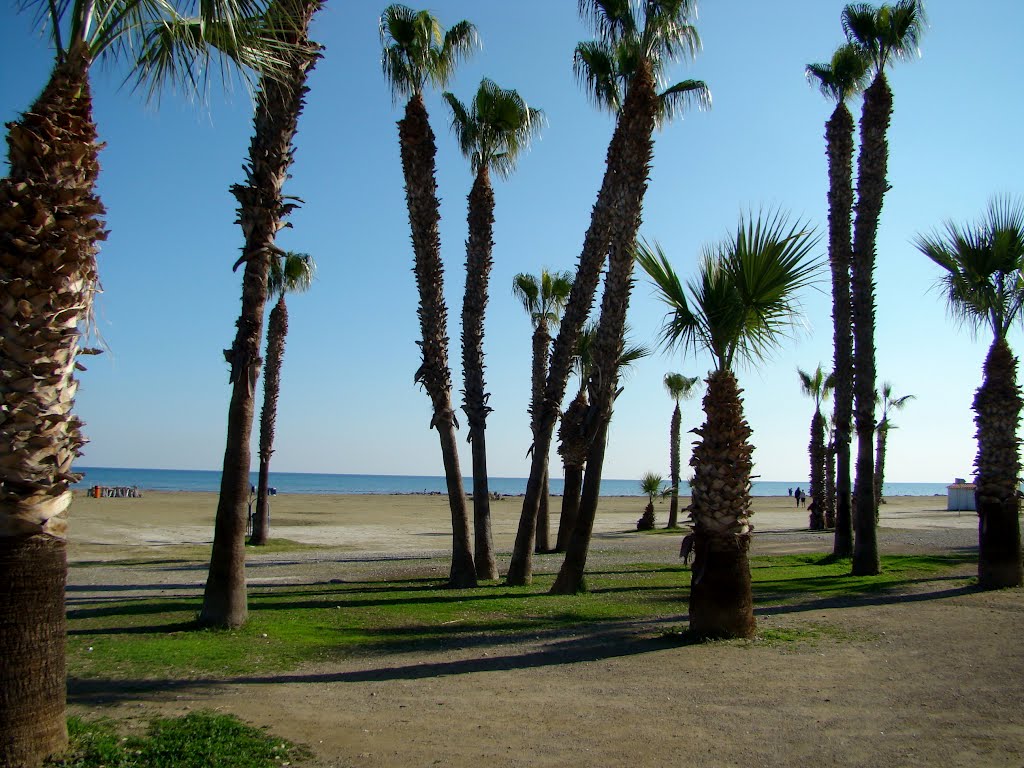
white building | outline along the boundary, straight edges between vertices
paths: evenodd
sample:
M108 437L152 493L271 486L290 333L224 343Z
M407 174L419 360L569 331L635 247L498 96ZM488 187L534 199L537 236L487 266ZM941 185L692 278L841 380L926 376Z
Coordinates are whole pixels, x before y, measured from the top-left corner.
M974 483L966 483L963 478L956 478L954 483L947 487L947 511L976 511L976 506L975 496L976 486Z

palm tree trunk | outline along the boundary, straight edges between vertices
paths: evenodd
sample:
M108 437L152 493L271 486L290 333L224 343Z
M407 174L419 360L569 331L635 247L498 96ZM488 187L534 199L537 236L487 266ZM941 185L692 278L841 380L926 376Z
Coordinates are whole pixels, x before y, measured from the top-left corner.
M66 524L63 514L71 503L70 484L81 478L71 468L84 441L79 420L72 412L77 385L74 374L79 351L80 325L90 317L96 288L98 243L105 239L102 204L95 193L99 148L92 113L88 58L72 50L65 61L56 65L41 96L17 121L8 123L9 175L0 181L0 334L0 389L3 405L0 409L0 765L34 766L66 746L65 701L65 632Z
M268 499L269 469L275 436L277 405L280 388L280 376L288 327L288 315L285 297L282 293L270 314L268 322L266 362L264 384L264 402L261 415L259 455L260 460L256 507L251 540L252 545L265 545L269 537L269 504Z
M490 495L488 482L485 432L487 415L492 409L486 404L489 396L485 391L484 374L484 319L488 297L489 277L492 265L494 198L486 165L479 169L468 199L468 231L465 291L462 318L462 353L465 388L463 409L467 415L469 441L471 445L473 474L473 501L475 544L474 559L477 578L490 580L498 578L491 528Z
M825 465L824 446L824 419L817 408L812 419L810 432L811 436L810 444L811 474L809 480L809 494L812 498L813 510L810 514L809 525L810 529L816 531L825 529L824 510Z
M547 470L547 455L563 397L580 331L589 313L606 255L614 235L624 239L629 227L634 233L639 225L639 210L630 221L629 199L643 199L651 155L653 123L651 73L646 72L643 80L638 76L628 89L607 154L605 175L592 214L572 289L554 345L536 432L530 472L514 549L507 578L509 585L523 585L532 582L532 551L543 476Z
M666 528L671 529L678 528L678 499L680 476L681 411L677 401L673 413L670 428L670 454L671 498L669 516Z
M443 294L443 270L438 229L439 203L436 194L435 167L436 144L422 96L418 94L409 99L403 119L398 123L408 210L413 243L416 281L419 294L418 316L420 320L422 363L413 379L423 385L432 402L433 414L430 426L438 430L446 476L453 531L453 552L450 584L454 587L476 586L476 575L470 538L470 525L455 439L455 416L451 402L451 383L448 362L447 311Z
M825 508L825 525L827 529L836 527L836 455L834 441L826 446L825 461L825 492L824 496Z
M752 637L756 628L753 612L751 582L748 554L752 532L749 520L751 514L750 481L753 449L749 442L751 430L744 417L741 390L731 371L719 370L709 374L704 402L705 424L696 431L700 439L693 451L692 511L695 560L693 564L689 608L690 632L697 638L721 638Z
M549 593L565 595L586 592L585 575L585 568L600 496L601 471L591 471L595 467L602 468L606 447L608 422L600 422L597 433L592 441L587 461L587 470L584 476L578 514L567 543L566 552L562 565Z
M556 542L555 552L564 552L566 548L578 515L584 468L587 456L586 429L586 421L589 405L585 390L583 387L561 417L558 435L559 439L558 451L563 460L564 470L564 486L561 512Z
M854 124L852 115L844 103L839 103L826 126L826 137L829 173L829 257L832 280L834 347L833 371L835 384L833 421L835 432L835 527L833 553L840 557L850 557L853 552L851 477L851 430L853 399L853 350L850 275L852 255L851 228L853 201L852 171L854 146L853 139Z
M880 506L882 502L884 475L886 442L888 426L883 423L878 426L876 433L875 465L874 472L874 487L875 523L878 524Z
M538 510L537 527L535 542L535 553L546 553L550 551L550 484L548 471L546 472L543 481L543 487Z
M887 148L886 133L892 110L892 97L884 73L880 72L864 94L858 167L858 186L851 275L851 298L854 346L854 412L857 437L857 452L854 491L854 522L855 536L852 569L853 575L874 575L880 571L880 566L875 519L873 444L876 379L874 331L874 268L878 225L887 184Z
M979 518L979 553L978 576L980 586L987 589L1021 586L1024 582L1019 519L1020 502L1019 491L1021 469L1017 434L1022 404L1020 389L1016 382L1016 360L1004 338L993 342L986 359L984 380L975 397L974 406L978 440L976 490L977 507Z
M245 182L230 188L239 203L238 216L245 242L239 264L244 262L241 309L233 346L225 352L232 388L228 413L227 436L209 572L199 622L208 626L237 627L247 620L244 541L247 516L247 499L250 489L250 439L254 415L256 383L261 365L260 351L270 258L279 251L275 245L276 234L295 204L286 201L283 190L294 155L293 142L307 89L305 83L319 56L320 47L308 39L308 25L321 4L315 0L309 0L299 7L287 11L295 22L290 41L303 50L295 53L284 76L261 78Z

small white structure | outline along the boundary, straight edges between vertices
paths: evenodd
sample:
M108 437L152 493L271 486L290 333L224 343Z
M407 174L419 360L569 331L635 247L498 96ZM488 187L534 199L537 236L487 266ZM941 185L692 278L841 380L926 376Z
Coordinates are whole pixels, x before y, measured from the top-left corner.
M963 478L956 478L954 483L947 487L947 511L976 511L976 506L975 496L976 484L965 482Z

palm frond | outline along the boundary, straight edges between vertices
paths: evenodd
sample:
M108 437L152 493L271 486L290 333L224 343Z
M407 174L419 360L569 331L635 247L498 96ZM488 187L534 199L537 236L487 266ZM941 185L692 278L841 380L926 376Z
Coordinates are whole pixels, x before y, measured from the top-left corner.
M677 402L684 399L688 399L694 396L698 389L698 385L700 381L699 377L688 377L681 373L673 372L665 374L663 382L666 390L671 398Z
M616 65L614 50L606 44L598 41L579 43L575 50L573 61L573 72L591 100L598 108L615 113L621 108L624 97L624 86Z
M686 110L696 108L703 111L710 110L712 105L712 98L710 90L704 82L699 80L686 80L672 86L659 94L660 108L658 119L659 125L666 121L671 121Z
M445 31L436 17L426 10L416 12L403 4L392 4L385 9L379 20L379 34L382 47L382 70L386 80L391 86L393 99L407 98L422 92L427 83L443 88L451 76L457 64L470 55L479 45L476 28L467 21L460 21Z

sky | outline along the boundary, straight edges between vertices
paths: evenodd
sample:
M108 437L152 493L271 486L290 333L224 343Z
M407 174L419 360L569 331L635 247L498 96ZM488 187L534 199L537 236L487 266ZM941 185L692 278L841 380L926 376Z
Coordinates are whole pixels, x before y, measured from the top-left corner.
M230 386L222 350L230 346L240 306L240 274L231 271L242 243L229 186L241 181L252 125L252 102L244 88L212 86L205 104L170 91L155 105L122 84L126 70L115 63L93 67L95 113L104 149L99 187L110 235L99 256L103 293L96 303L97 329L109 351L85 361L76 409L88 426L82 466L221 469ZM304 201L278 239L280 247L313 255L320 269L311 291L289 299L290 322L272 470L296 472L439 475L444 472L427 396L412 381L419 362L416 292L396 128L401 112L381 74L377 19L385 2L328 0L311 33L326 49L313 74L296 141L297 155L285 192ZM894 97L887 193L877 240L877 373L898 395L913 394L889 435L887 482L948 482L972 475L975 449L972 403L990 339L955 325L934 286L938 269L913 247L912 238L949 220L974 222L995 194L1022 195L1024 102L1022 95L1024 4L1018 0L926 0L929 24L918 58L895 64L889 75ZM733 231L741 212L779 207L820 232L819 256L826 260L827 220L824 124L834 108L803 77L806 64L827 60L843 39L840 0L703 0L696 22L704 50L667 70L668 80L701 79L712 89L713 108L689 113L658 133L640 235L661 245L680 275L691 276L702 248ZM490 475L515 478L528 474L531 326L510 290L515 273L575 269L601 177L613 118L594 108L572 74L572 50L594 34L578 17L576 0L435 0L428 6L446 27L465 18L477 25L483 48L459 68L447 89L467 103L483 76L517 92L546 115L546 125L509 180L495 180L494 264L485 335ZM801 394L796 368L832 367L831 297L826 270L818 287L801 294L802 328L768 360L738 371L754 446L755 474L765 480L806 482L812 402ZM628 313L634 340L657 350L633 368L615 408L604 476L623 480L668 470L669 425L673 404L661 382L667 371L705 377L711 361L657 347L664 312L645 277L638 277ZM437 167L455 399L460 398L459 321L465 278L466 200L473 178L451 132L448 108L435 91L426 100L438 146ZM28 14L6 3L0 10L0 120L14 120L42 90L53 55ZM684 456L702 417L698 398L683 403ZM463 428L460 439L463 474L472 466ZM561 463L553 452L552 477L561 476ZM1019 329L1010 335L1011 346L1022 348Z

